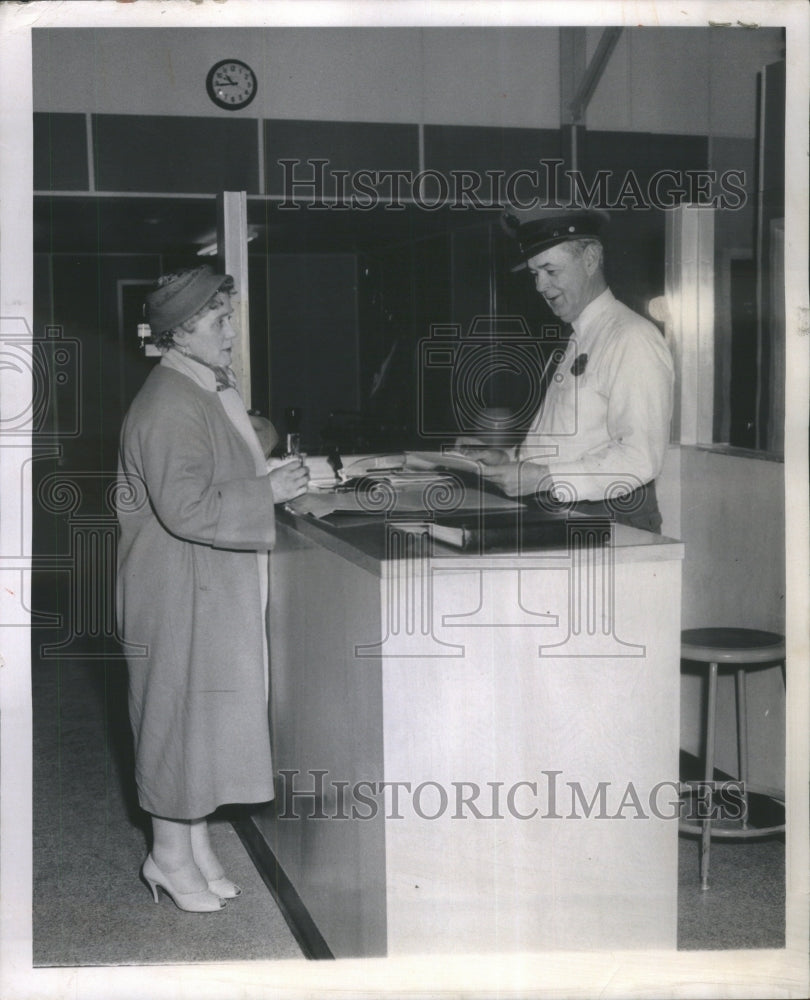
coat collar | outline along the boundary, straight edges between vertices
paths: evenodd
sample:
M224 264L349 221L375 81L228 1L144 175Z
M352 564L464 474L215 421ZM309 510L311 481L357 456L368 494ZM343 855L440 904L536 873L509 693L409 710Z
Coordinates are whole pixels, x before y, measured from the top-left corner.
M160 364L184 375L206 390L217 392L216 378L211 368L191 358L184 356L176 348L171 348L162 358Z

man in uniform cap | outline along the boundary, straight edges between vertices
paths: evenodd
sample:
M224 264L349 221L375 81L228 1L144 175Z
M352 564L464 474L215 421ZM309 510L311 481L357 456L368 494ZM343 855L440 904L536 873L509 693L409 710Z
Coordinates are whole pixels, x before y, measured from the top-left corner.
M673 387L673 363L663 336L652 323L616 300L607 286L603 271L603 249L600 236L609 220L607 213L581 209L539 208L525 212L509 208L501 221L507 233L515 239L522 261L554 315L574 329L564 354L524 441L511 453L466 437L457 441L466 454L483 462L483 474L512 497L545 494L574 503L576 509L590 513L615 515L617 520L658 532L661 524L653 482L661 470L669 438Z

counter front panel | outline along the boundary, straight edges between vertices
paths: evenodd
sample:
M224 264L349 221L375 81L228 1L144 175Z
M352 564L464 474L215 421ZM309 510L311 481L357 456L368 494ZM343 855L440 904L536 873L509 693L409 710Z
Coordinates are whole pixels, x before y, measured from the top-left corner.
M382 558L367 540L381 529L333 528L308 518L282 518L271 563L271 697L277 800L252 819L335 956L671 947L676 945L680 576L681 544L616 525L611 544L473 556L418 540Z

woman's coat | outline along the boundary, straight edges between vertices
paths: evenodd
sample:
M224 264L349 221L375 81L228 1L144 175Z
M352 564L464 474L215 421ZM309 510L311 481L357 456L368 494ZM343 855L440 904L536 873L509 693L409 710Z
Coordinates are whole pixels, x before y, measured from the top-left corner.
M143 656L129 655L130 713L135 742L137 787L142 808L155 815L177 820L203 817L225 803L266 801L274 796L266 687L265 611L260 590L256 551L271 550L275 539L274 502L269 476L257 476L252 452L227 416L217 392L203 387L179 372L160 365L152 371L122 424L118 513L121 530L118 553L118 608L120 633L127 643L143 645Z

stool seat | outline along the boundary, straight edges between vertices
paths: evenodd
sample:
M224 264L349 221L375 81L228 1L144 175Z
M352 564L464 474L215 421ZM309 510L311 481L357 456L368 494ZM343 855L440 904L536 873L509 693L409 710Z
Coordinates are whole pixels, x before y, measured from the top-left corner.
M783 636L766 631L742 628L710 628L685 629L681 634L681 655L683 659L709 663L758 664L771 663L783 661L785 656L785 640Z

